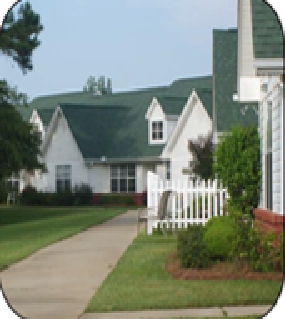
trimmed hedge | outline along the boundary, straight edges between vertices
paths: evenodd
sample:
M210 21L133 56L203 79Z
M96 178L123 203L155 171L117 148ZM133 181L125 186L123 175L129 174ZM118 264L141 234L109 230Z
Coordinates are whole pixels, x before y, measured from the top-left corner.
M230 216L218 216L210 219L206 224L204 238L204 242L208 248L209 252L211 256L211 259L226 260L230 257L233 249L233 244L235 229L235 220Z
M129 206L135 205L135 202L132 196L133 195L125 194L101 194L98 199L97 203L100 205L124 205Z
M20 200L23 205L28 205L51 206L65 206L88 205L92 205L92 190L90 186L86 184L81 184L79 185L75 185L73 192L69 191L53 193L47 192L38 192L35 188L31 186L27 186L22 192L21 197L20 195Z

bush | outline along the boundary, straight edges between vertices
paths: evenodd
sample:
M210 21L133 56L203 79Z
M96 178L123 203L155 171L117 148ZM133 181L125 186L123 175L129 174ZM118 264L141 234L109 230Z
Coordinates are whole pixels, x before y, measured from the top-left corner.
M186 229L181 230L178 232L177 245L177 254L179 258L181 263L181 267L186 268L205 268L209 266L210 262L210 257L209 252L205 243L204 242L204 227L201 225L191 225Z
M214 217L206 224L204 237L204 241L209 251L211 259L225 260L229 258L233 249L233 243L235 228L235 224L234 219L230 216L217 216L219 217Z
M281 237L276 244L277 236L274 232L267 232L255 226L252 230L251 242L252 244L252 249L250 253L250 259L251 265L254 271L260 271L264 272L273 271L284 271L283 264L283 233L280 234Z
M75 185L75 186L73 190L74 196L74 205L90 205L92 204L92 200L93 194L92 189L90 186L90 185L83 183Z
M124 205L129 206L136 205L132 196L127 194L101 194L98 200L98 204L103 205Z
M260 159L260 141L257 129L252 126L245 128L240 126L236 126L232 130L231 134L223 137L215 152L216 161L214 165L214 171L223 182L223 184L227 189L230 196L229 203L243 213L252 214L252 209L258 206L259 199L262 173Z
M6 185L4 181L0 181L0 204L5 203L7 202L8 192Z
M23 190L21 194L20 200L22 204L27 205L36 205L38 204L38 200L39 196L37 191L36 188L32 187L33 186L27 185Z

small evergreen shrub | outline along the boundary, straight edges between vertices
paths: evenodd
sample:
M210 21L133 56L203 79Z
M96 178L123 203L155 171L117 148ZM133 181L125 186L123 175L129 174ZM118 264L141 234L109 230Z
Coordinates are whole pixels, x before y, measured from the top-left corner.
M217 216L219 217L214 217L210 219L207 223L205 228L204 241L208 249L211 256L211 259L226 260L228 259L231 253L233 248L233 244L235 228L235 224L234 219L230 216Z
M92 204L92 200L93 194L91 186L87 184L83 183L82 183L74 186L73 192L74 194L74 205L90 205Z
M207 247L204 241L204 227L201 225L190 225L185 229L178 231L177 246L177 254L183 268L205 268L209 266L210 262L210 255Z
M0 181L0 204L5 203L7 202L8 192L6 185L4 181Z
M38 203L38 193L36 189L37 188L31 187L33 186L27 185L23 190L21 194L20 199L21 204L26 205L37 205Z

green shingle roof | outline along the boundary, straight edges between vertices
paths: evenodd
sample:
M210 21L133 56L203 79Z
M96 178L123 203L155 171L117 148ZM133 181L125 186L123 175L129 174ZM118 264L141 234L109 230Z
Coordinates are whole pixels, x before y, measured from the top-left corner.
M261 0L252 0L252 13L253 35L253 40L255 56L256 59L279 58L283 58L283 36L282 27L278 20L276 15L270 6Z
M173 82L169 88L167 94L170 96L189 97L191 94L193 89L203 88L207 88L211 89L212 87L212 76L208 75L210 76L203 76L192 78L179 79Z
M194 88L205 88L207 89L212 87L212 76L207 76L203 77L177 80L169 86L156 87L128 92L113 93L113 94L101 96L94 96L87 92L78 92L39 97L33 100L26 112L22 114L24 118L28 119L31 114L33 109L37 109L45 124L50 120L52 111L60 104L67 119L74 137L84 157L85 158L100 159L103 155L110 159L122 159L135 158L158 157L162 151L165 145L149 145L148 140L148 121L144 118L154 96L158 97L166 113L178 115L180 114Z
M47 109L38 109L37 111L42 121L44 126L48 126L49 123L51 119L54 112L54 109L49 108Z
M237 51L238 46L237 37L237 29L231 29L227 30L213 30L213 73L214 85L213 89L215 93L214 100L216 113L217 131L220 132L230 131L233 125L241 124L242 125L257 124L257 117L252 108L249 109L243 117L241 110L244 104L233 101L233 94L237 92Z
M188 99L188 97L176 97L162 96L158 96L157 99L161 106L165 114L170 115L180 115Z
M132 107L125 105L112 104L112 101L98 101L98 106L74 105L60 105L67 120L73 135L81 151L84 158L95 159L100 159L103 155L109 159L129 159L136 158L157 157L162 153L163 145L148 145L148 137L147 122L142 114L144 111L139 105ZM136 101L142 100L147 97L139 96Z

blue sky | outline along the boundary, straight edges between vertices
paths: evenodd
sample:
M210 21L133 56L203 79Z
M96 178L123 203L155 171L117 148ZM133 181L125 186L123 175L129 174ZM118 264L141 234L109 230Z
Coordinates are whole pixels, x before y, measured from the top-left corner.
M22 74L19 68L8 58L0 56L1 76L6 78L12 86L18 86L19 90L28 94L31 99L36 96L60 92L81 90L89 75L94 75L97 79L101 74L111 78L114 91L128 90L138 88L169 84L177 78L211 74L212 70L212 32L213 28L224 29L236 27L237 23L237 0L231 0L124 0L59 0L55 1L29 0L34 10L40 14L44 30L40 36L42 44L34 53L33 60L34 70L26 75Z

